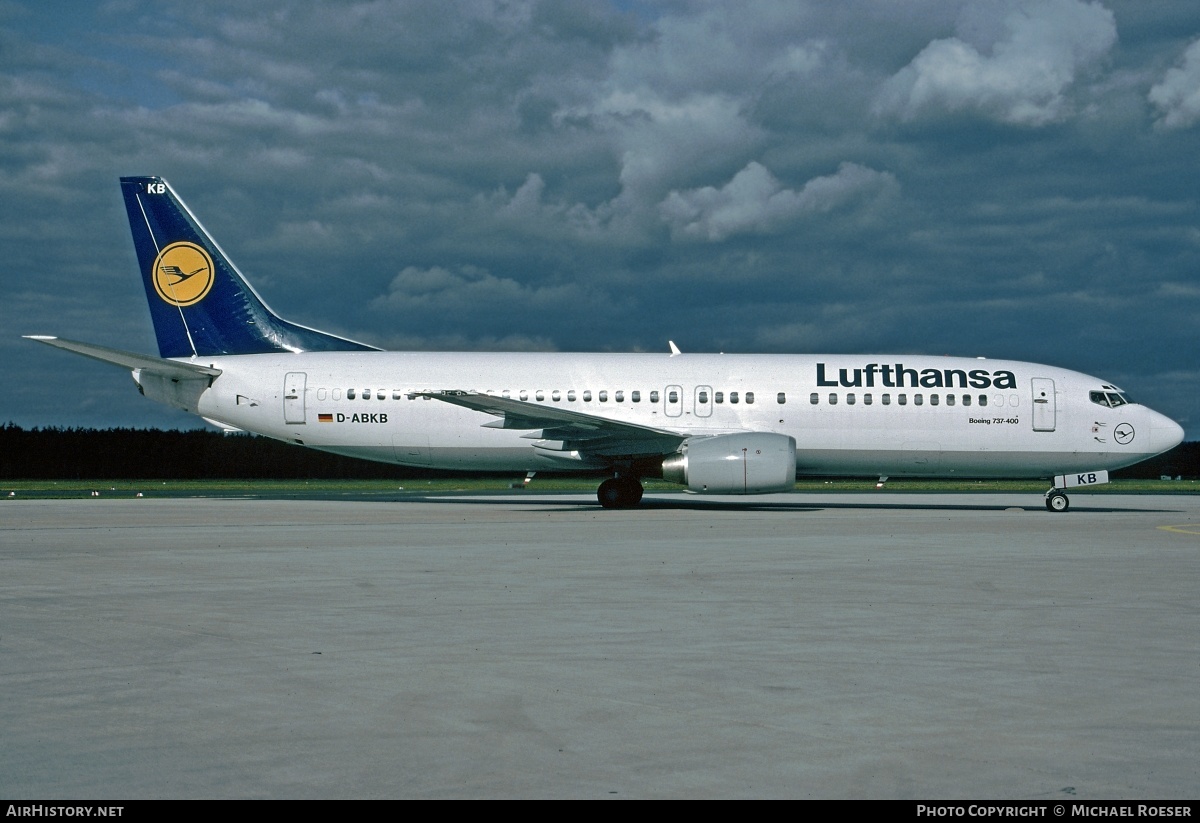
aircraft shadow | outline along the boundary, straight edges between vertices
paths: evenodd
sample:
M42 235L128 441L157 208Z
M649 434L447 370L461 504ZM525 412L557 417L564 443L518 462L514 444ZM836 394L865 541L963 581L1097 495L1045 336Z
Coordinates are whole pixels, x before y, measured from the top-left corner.
M780 512L815 512L827 510L953 511L975 512L994 511L1045 511L1040 501L1026 502L1015 500L1010 503L948 503L877 500L870 502L818 502L813 500L740 502L721 500L708 500L692 496L662 497L647 495L637 507L609 510L615 513L635 514L640 511ZM378 502L417 502L438 504L492 506L499 505L527 507L535 511L605 511L597 502L566 498L554 499L554 493L524 495L499 492L486 496L475 492L461 497L444 494L361 498ZM1177 513L1181 510L1154 507L1132 508L1073 501L1067 515L1126 513Z

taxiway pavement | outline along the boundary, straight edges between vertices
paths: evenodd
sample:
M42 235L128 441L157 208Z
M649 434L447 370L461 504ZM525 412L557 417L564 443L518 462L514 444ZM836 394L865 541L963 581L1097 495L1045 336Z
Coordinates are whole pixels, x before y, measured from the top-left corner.
M1073 495L1070 513L1047 513L1037 495L804 494L722 499L653 494L636 511L601 510L590 495L546 495L518 491L507 495L285 500L183 499L0 501L0 798L572 798L777 797L963 799L1195 798L1200 787L1200 496Z

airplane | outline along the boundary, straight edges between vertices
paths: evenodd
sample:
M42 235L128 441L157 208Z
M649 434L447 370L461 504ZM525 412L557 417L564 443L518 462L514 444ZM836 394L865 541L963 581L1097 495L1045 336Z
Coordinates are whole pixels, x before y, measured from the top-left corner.
M1179 424L1139 403L1113 384L1075 371L1027 362L923 355L769 355L684 353L671 341L666 353L543 353L391 352L285 320L275 315L163 177L139 176L119 179L159 349L159 358L40 334L27 338L128 369L143 396L195 414L227 432L244 431L338 454L414 467L502 472L575 471L609 474L596 491L603 508L635 507L643 497L642 477L660 477L699 494L757 494L791 491L800 476L967 478L1046 478L1053 484L1044 496L1048 511L1068 510L1066 489L1106 483L1111 471L1158 455L1183 441Z

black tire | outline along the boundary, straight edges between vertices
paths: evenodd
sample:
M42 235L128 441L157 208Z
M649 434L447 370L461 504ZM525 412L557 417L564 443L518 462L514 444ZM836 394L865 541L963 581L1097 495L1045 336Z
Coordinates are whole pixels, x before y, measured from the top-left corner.
M1055 490L1046 497L1046 507L1048 511L1057 512L1066 511L1069 507L1069 499L1066 494Z
M603 508L626 508L638 505L642 498L644 490L637 478L610 478L602 483L599 487L597 493L598 500Z
M640 483L636 478L630 478L623 481L627 484L628 506L636 506L640 504L644 493L644 489Z
M622 486L619 480L615 478L611 478L601 483L598 489L597 494L600 505L605 508L620 508L623 504L624 494Z

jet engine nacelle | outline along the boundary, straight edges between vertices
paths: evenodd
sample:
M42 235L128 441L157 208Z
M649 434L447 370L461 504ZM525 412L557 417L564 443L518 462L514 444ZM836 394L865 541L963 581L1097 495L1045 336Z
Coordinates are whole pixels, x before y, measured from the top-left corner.
M679 451L663 460L663 479L684 485L692 492L715 494L751 494L790 491L794 488L796 468L796 440L790 436L772 433L740 433L734 434L691 438L684 442Z

